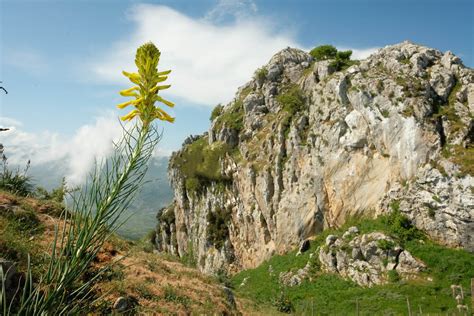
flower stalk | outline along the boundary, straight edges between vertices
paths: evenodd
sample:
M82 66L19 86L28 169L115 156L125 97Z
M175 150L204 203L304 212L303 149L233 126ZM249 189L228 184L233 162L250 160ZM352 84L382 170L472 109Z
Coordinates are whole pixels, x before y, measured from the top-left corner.
M113 154L101 164L97 164L89 177L83 190L72 196L72 207L61 215L61 230L56 225L47 272L34 282L30 264L22 288L17 291L14 299L7 300L5 288L5 271L0 270L2 293L0 300L0 310L3 315L45 315L84 314L84 306L89 305L92 294L92 285L110 265L105 267L89 280L78 282L89 268L106 240L124 223L120 216L132 202L142 183L147 170L147 165L160 138L160 134L152 123L156 119L174 122L173 118L160 108L155 106L155 102L161 102L169 106L175 106L172 102L165 100L158 95L159 90L168 89L169 85L160 86L156 84L165 80L170 71L158 72L157 68L160 52L152 43L148 43L137 49L136 60L138 73L123 73L137 86L121 91L120 95L136 99L118 105L119 109L132 105L136 108L123 117L122 120L131 120L136 117L140 118L130 129L122 126L124 132L121 141L115 144Z

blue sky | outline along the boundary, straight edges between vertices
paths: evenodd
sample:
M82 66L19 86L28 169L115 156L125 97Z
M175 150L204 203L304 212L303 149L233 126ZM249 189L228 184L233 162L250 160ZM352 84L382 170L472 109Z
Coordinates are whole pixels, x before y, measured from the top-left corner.
M177 149L187 135L201 133L208 128L210 111L217 103L230 101L237 88L248 80L256 68L264 64L280 49L291 46L307 49L326 43L355 50L354 56L364 57L379 47L409 40L444 51L450 50L462 58L465 64L472 67L474 63L474 2L469 0L400 0L396 1L382 0L322 1L312 0L188 0L161 1L109 0L0 0L0 80L10 94L0 93L0 124L13 127L13 133L0 135L6 145L32 148L22 155L37 155L38 160L45 161L63 151L80 150L91 155L97 154L104 142L98 138L111 137L119 113L113 107L122 100L117 92L128 86L127 80L121 78L120 70L133 70L134 50L143 42L151 40L162 50L162 65L173 70L169 80L173 86L165 95L177 104L172 114L176 116L176 124L162 123L164 136L160 145L161 155Z

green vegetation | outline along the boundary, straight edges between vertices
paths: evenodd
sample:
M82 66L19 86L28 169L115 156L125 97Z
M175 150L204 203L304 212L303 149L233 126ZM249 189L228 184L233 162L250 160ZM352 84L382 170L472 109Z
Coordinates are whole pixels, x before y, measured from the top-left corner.
M421 232L414 233L412 226L408 226L407 232L401 232L402 228L407 226L404 217L398 212L394 211L390 215L382 216L376 219L353 219L337 230L326 230L316 237L308 251L296 257L296 250L284 255L275 256L255 269L250 269L239 273L231 279L238 295L250 299L260 306L272 306L275 310L279 306L275 302L286 302L284 306L292 304L295 314L334 315L355 315L357 304L361 315L407 314L406 298L409 298L412 310L422 309L423 313L438 314L457 313L456 301L452 298L450 284L461 284L467 292L472 277L474 277L474 255L463 250L445 248L425 239ZM421 274L419 279L402 280L396 272L389 273L389 284L365 288L357 285L336 275L319 272L315 268L311 275L312 281L306 279L301 285L282 289L277 277L282 272L303 268L309 260L318 261L309 258L310 253L317 251L318 247L322 246L327 235L332 234L340 235L352 225L356 225L362 234L377 231L384 232L396 240L406 240L404 247L428 266L428 271ZM239 287L244 278L248 278L245 286ZM272 276L268 273L270 265L274 272ZM470 297L466 297L464 304L469 304ZM407 238L407 236L415 237L415 235L423 239ZM396 208L400 204L396 202L392 204ZM429 276L433 281L426 280Z
M452 148L452 160L455 164L459 165L460 171L459 176L463 176L468 175L474 176L474 147L468 147L466 148L460 145L453 145Z
M224 107L220 104L218 104L213 110L211 113L210 120L211 122L215 120L216 118L222 114Z
M36 187L35 197L39 198L43 200L51 200L58 203L63 203L65 197L68 192L72 192L72 190L67 189L66 182L65 178L63 178L60 186L54 189L49 192L45 189L41 187Z
M448 138L442 150L442 154L445 158L449 158L453 162L459 166L460 172L458 176L462 177L466 175L474 175L474 145L468 144L465 148L461 145L454 145L449 143L450 139ZM449 95L447 104L441 105L443 104L438 105L437 109L433 116L436 119L444 118L448 120L450 125L451 134L455 134L466 127L459 116L456 113L455 106L456 100L456 96L462 86L458 79L456 83Z
M337 50L334 46L330 45L322 45L312 49L309 54L317 61L318 61L336 58Z
M285 136L287 136L289 132L291 122L297 113L303 109L305 105L305 98L303 93L298 85L294 84L285 88L281 94L277 96L277 100L281 105L283 111L287 113L282 120L282 124L284 131Z
M262 67L258 69L257 70L255 73L256 79L260 82L264 81L265 80L268 73L268 70L264 67Z
M345 69L354 64L358 62L354 61L351 61L350 58L352 54L352 50L344 51L338 51L334 46L330 45L322 45L312 49L309 54L317 61L328 60L332 60L330 66L334 67L336 71L339 71Z
M349 60L351 55L352 55L352 51L348 50L350 51L338 51L335 58L329 65L333 67L338 71L345 69L356 63L357 62Z
M30 178L27 174L30 164L29 160L27 164L23 171L20 171L19 168L14 171L10 170L8 166L7 158L4 153L4 149L3 145L0 149L0 153L2 161L3 167L0 174L0 190L5 190L10 192L21 196L25 196L30 195L33 191L33 185Z
M231 148L230 146L222 142L216 142L210 145L209 145L207 137L201 137L184 148L178 155L174 156L172 162L173 166L179 168L184 178L186 179L185 184L187 190L191 192L198 192L201 187L213 182L225 182L230 179L222 175L222 173L220 161L227 153L232 154L237 150Z
M168 285L165 289L164 294L164 298L166 301L180 304L186 307L188 307L190 303L190 299L186 296L178 294L176 290L172 287Z
M243 101L247 95L251 92L251 87L246 87L241 93L235 102L227 109L220 114L217 118L215 125L215 129L219 130L225 127L236 130L238 132L242 131L244 124L244 119L243 121L244 116Z
M213 213L212 211L208 212L207 217L208 224L207 229L207 237L210 243L213 244L216 249L221 249L229 236L229 230L228 225L231 219L231 212L226 209L222 209L218 208Z

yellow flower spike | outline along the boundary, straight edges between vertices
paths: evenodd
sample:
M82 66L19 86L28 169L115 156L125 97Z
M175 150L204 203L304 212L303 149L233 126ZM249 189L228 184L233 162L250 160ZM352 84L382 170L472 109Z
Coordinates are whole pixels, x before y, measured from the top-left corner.
M133 92L134 91L139 90L139 87L135 86L134 87L124 90L120 91L120 95L127 97L125 96L131 96L138 97L138 94Z
M172 72L170 71L172 70L168 70L166 71L158 72L157 74L158 76L167 75Z
M155 100L165 104L166 105L170 107L174 107L175 104L169 101L164 99L161 97L157 95L155 95Z
M137 73L129 73L125 71L122 71L123 75L127 77L131 82L136 84L140 84L140 82L141 76Z
M171 70L158 72L158 65L161 53L156 46L151 43L146 43L137 49L135 59L135 63L138 69L137 72L131 73L124 71L122 72L129 80L137 85L131 88L120 91L121 96L132 97L136 99L119 104L118 107L122 109L130 105L136 107L131 112L121 118L123 121L131 120L138 115L144 126L148 126L154 119L157 119L174 123L174 119L159 107L155 107L155 102L160 102L170 107L174 107L174 103L164 99L158 95L159 91L170 88L170 85L157 85L161 82L166 81Z
M133 101L131 100L129 101L127 101L117 105L117 108L122 109L123 109L129 105L131 105Z
M122 121L132 120L134 117L140 113L137 109L136 109L132 111L126 115L122 117L121 118Z
M172 117L165 112L161 109L159 108L155 108L155 117L161 120L165 120L172 123L174 122L175 118Z
M156 86L148 91L152 94L153 94L160 90L164 90L169 88L172 86L170 85L164 85L160 86Z
M162 76L164 77L158 77L158 79L156 81L157 83L165 81L168 77L166 76Z

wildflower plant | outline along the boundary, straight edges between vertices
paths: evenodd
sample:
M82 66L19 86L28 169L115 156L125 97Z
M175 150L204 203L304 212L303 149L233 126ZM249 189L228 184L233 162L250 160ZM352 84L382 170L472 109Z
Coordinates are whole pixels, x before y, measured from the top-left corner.
M84 308L91 299L94 281L110 266L105 267L89 280L81 280L105 242L124 222L120 216L130 204L143 182L149 160L160 137L153 123L156 119L171 122L175 120L164 111L155 105L156 101L171 107L175 105L158 95L159 91L169 88L169 85L157 85L166 80L170 70L158 72L160 52L153 43L147 43L137 49L135 62L139 72L135 73L122 72L136 85L119 93L123 96L135 98L117 106L122 109L133 105L133 110L120 119L128 121L138 118L130 128L123 127L123 138L114 145L114 153L101 164L97 164L89 176L83 190L72 195L72 205L61 215L61 225L57 226L46 273L40 276L38 280L34 280L29 266L21 290L19 287L14 299L7 300L5 286L7 271L0 270L0 275L2 282L2 294L0 298L0 314L38 315L84 314Z

